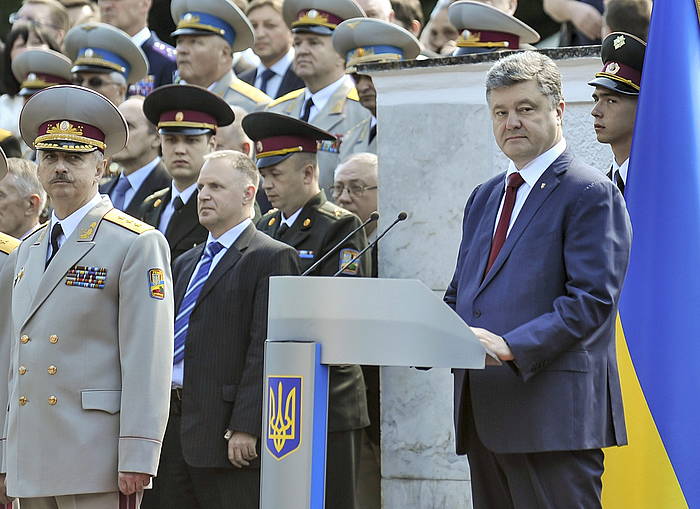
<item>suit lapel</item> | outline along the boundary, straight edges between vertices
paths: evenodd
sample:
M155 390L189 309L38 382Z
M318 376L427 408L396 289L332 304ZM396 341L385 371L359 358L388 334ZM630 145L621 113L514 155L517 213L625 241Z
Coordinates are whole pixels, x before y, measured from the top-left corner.
M283 95L300 88L304 87L303 81L294 73L292 69L292 64L287 69L283 77L277 92L277 97L281 97Z
M480 287L481 291L493 278L508 257L514 246L542 205L558 185L560 181L559 175L568 169L571 159L566 152L555 161L543 174L531 190L510 231L507 236L505 241L489 272L484 279Z
M503 181L499 180L498 184L493 188L486 205L484 214L479 225L479 235L476 242L479 247L475 254L478 257L476 261L478 269L476 273L477 286L482 280L489 254L494 233L495 223L502 198L505 191L505 185Z
M170 182L165 169L160 161L154 168L136 191L127 208L126 213L135 216L137 215L142 205L146 198L157 191L164 188L170 184Z
M30 246L28 255L24 266L20 267L20 272L25 280L24 285L31 294L26 302L33 303L37 291L40 287L40 283L44 275L44 268L47 256L50 235L49 231L49 226L46 226L35 242Z
M39 307L46 299L63 278L69 269L87 254L95 245L93 240L103 216L113 208L108 198L103 198L101 202L90 210L81 221L75 231L68 237L44 272L41 278L29 312L26 317L24 323L29 320ZM48 240L44 239L40 244L39 249L44 245L44 257L48 246ZM40 258L32 253L37 259L33 260L37 268L42 266Z
M175 246L190 232L199 225L198 215L196 207L198 191L195 191L185 205L178 211L174 212L171 218L166 231L166 236L171 246Z

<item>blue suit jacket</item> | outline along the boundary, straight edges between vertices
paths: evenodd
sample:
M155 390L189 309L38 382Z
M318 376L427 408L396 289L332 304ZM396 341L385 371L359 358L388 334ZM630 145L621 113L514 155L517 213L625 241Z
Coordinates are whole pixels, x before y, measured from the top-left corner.
M177 69L175 48L164 42L159 39L153 30L150 37L142 44L141 48L147 57L149 70L147 77L135 84L130 86L129 91L129 95L141 95L146 96L154 89L173 82L173 76L176 69Z
M485 328L507 339L516 361L483 370L455 370L455 422L458 454L467 452L471 419L464 419L471 411L478 436L486 447L497 454L588 449L627 443L615 351L615 324L618 300L628 262L632 230L623 198L616 186L599 171L576 161L567 150L545 171L528 196L490 272L483 278L500 201L504 192L504 173L475 188L466 206L463 223L463 235L454 276L444 299L470 326Z

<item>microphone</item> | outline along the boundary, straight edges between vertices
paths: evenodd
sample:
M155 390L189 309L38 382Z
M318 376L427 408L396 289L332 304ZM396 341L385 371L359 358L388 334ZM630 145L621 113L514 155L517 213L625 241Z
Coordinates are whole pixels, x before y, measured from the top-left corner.
M336 277L341 274L346 267L353 264L359 259L369 250L375 246L383 236L387 234L397 223L403 221L407 219L408 215L406 212L403 211L398 214L397 218L393 221L391 225L384 230L374 241L367 246L351 260L343 265L332 277Z
M306 276L312 272L321 264L326 260L334 253L350 238L369 224L379 219L379 213L375 211L370 214L369 218L358 227L350 233L339 242L330 250L305 271L300 276Z

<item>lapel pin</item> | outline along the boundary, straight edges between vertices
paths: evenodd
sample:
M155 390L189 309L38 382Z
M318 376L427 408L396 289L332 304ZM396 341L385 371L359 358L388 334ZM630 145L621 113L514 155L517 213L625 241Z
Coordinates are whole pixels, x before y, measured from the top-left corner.
M546 183L542 182L544 183L541 183L541 189L544 189L546 187Z

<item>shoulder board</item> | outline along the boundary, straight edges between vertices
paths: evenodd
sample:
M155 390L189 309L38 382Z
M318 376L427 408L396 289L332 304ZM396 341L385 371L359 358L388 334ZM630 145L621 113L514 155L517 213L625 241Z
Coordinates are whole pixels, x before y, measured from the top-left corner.
M135 218L116 209L113 209L105 214L104 219L118 225L131 231L139 234L149 230L153 230L155 228Z
M9 137L13 136L13 133L11 131L4 129L0 128L0 141L2 141Z
M278 211L276 208L272 208L267 212L258 220L257 224L258 228L263 230L269 227L273 226L276 220L273 221Z
M257 103L268 103L273 99L260 90L238 78L234 78L229 86L232 89Z
M267 105L270 107L295 98L299 96L304 92L305 88L301 88L290 92L274 100ZM359 101L359 95L358 98Z
M359 95L356 88L352 87L348 92L347 94L347 98L352 100L355 101L359 102Z
M20 245L21 241L9 235L0 232L0 252L2 252L9 255L15 249Z
M165 195L170 189L170 187L168 187L157 191L145 198L144 202L148 202L153 201Z
M336 205L329 201L325 201L318 209L317 208L318 212L332 218L337 219L351 214L350 212Z

